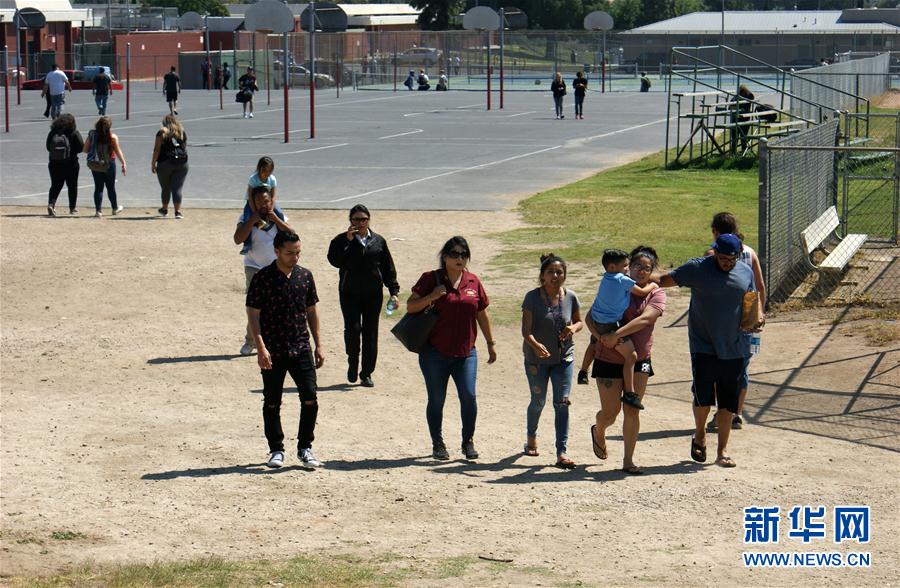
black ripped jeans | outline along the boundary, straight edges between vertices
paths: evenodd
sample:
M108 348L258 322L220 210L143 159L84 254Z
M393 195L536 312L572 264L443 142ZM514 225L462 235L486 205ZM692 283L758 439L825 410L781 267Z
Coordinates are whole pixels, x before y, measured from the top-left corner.
M270 452L284 451L284 433L281 425L280 412L285 377L289 372L297 387L301 401L297 450L310 448L314 439L314 432L318 411L316 370L312 352L308 351L300 356L290 357L272 358L272 369L261 371L264 387L263 411L264 429Z

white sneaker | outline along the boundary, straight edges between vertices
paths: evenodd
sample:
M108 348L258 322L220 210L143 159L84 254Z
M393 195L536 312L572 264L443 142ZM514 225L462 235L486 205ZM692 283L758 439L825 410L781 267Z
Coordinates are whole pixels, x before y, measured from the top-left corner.
M240 349L240 355L244 356L248 356L253 354L255 347L253 343L245 342Z
M248 119L248 113L246 112L244 112L242 116L246 119L247 117Z
M299 458L303 465L312 468L317 468L323 465L320 461L315 458L312 452L311 448L307 448L299 450Z
M249 118L253 118L254 116L255 115L251 112L250 114L249 112Z
M102 216L103 216L101 211L96 211L94 215L94 218L102 218Z
M266 465L271 468L278 468L283 466L284 462L284 453L281 451L276 451L271 453L270 457Z
M124 211L124 207L121 205L120 205L112 211L113 216L114 215L117 215Z

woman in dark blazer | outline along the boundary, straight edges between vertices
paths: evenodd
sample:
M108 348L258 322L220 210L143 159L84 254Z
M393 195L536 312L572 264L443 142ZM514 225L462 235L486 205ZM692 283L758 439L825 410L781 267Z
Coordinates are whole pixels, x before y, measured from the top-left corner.
M339 268L339 294L344 323L345 348L348 358L348 379L351 383L356 382L358 373L361 384L366 387L374 386L371 376L377 362L378 324L383 298L383 287L387 287L391 298L390 303L393 308L397 308L399 288L394 264L386 240L369 228L370 212L363 204L357 204L349 212L350 227L332 239L328 253L328 261L335 267ZM360 370L360 348L362 353L362 361Z

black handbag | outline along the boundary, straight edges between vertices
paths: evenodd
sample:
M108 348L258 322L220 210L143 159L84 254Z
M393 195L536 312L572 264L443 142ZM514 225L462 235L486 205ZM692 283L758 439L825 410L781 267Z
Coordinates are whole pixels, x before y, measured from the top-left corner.
M438 314L432 305L417 313L406 313L390 331L403 344L406 349L414 353L419 353L427 346L430 335L438 319ZM439 281L439 276L435 271L436 277Z

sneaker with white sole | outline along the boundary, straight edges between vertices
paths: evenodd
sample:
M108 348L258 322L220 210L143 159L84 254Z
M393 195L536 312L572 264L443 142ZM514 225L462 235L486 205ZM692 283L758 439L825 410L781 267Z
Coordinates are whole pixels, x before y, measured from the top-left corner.
M271 468L278 468L283 466L284 462L284 452L280 451L275 451L270 454L270 457L266 465Z
M48 216L51 217L56 217L57 215L56 211L54 206L48 206L47 208Z
M249 118L253 118L254 116L255 115L251 112L250 114L249 112Z
M102 218L102 212L98 210L98 211L95 212L94 217L95 218Z
M311 448L306 448L299 450L298 455L301 463L307 467L312 468L317 468L322 466L324 464L318 460L314 456Z
M249 342L245 342L240 349L240 355L244 356L248 356L253 354L255 348L254 344Z
M121 204L114 209L112 211L112 215L117 215L124 211L124 208Z

